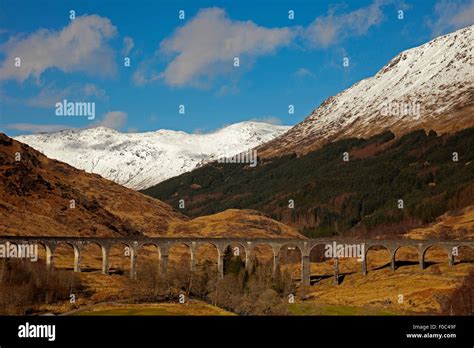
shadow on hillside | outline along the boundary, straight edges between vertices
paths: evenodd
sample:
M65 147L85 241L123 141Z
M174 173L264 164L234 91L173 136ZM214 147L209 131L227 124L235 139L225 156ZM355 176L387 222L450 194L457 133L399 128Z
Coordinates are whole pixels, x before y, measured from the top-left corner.
M311 275L310 278L310 285L316 285L321 281L325 279L331 278L335 276L332 275Z
M417 265L420 263L417 261L407 261L403 260L405 261L395 261L395 270L399 269L399 268L407 266L412 266ZM425 264L426 266L426 263Z
M389 265L392 263L388 262L380 266L373 268L368 269L368 271L380 270L391 266Z
M81 273L90 273L102 271L102 269L96 268L83 268L85 269L81 269Z

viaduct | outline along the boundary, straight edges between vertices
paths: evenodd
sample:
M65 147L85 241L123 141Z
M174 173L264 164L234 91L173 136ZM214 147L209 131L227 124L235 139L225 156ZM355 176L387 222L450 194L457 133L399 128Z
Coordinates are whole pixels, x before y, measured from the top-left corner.
M364 256L361 261L361 270L363 274L367 275L367 253L369 249L379 246L387 249L390 255L391 268L394 272L397 249L406 246L414 247L418 251L420 271L424 269L424 258L428 249L435 246L442 247L447 252L449 266L453 265L457 252L457 248L466 246L474 248L474 240L412 240L408 239L394 240L363 240L335 238L307 239L273 238L184 238L178 237L174 238L156 237L122 237L118 238L96 237L30 237L8 236L0 238L0 245L8 242L12 244L38 244L44 246L46 253L46 263L49 268L53 263L54 252L58 245L65 244L72 246L74 253L74 272L81 272L81 256L84 246L88 244L97 244L102 250L102 273L109 274L109 253L112 246L119 244L128 246L130 253L130 274L131 278L136 278L136 260L140 248L146 245L154 245L159 251L161 270L167 270L169 251L173 245L184 244L189 248L191 259L190 269L194 271L196 263L195 255L198 247L205 244L215 246L218 256L217 261L219 278L224 276L223 258L225 249L231 245L240 245L245 252L245 268L251 267L251 258L254 247L258 245L269 245L273 252L273 271L277 269L280 257L280 251L291 246L300 250L301 256L301 283L306 286L310 284L310 254L312 249L319 245L333 244L335 242L339 245L363 245ZM335 262L335 272L338 272L337 267L338 262Z

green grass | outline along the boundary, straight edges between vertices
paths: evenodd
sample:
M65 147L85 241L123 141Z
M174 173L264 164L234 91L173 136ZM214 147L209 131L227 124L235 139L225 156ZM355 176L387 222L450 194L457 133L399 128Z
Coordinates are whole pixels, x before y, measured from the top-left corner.
M193 316L200 315L204 316L213 315L217 316L226 315L233 315L233 314L222 309L211 305L199 302L191 302L186 304L168 303L159 304L139 305L130 304L124 305L114 305L100 306L82 311L77 312L72 315L80 316Z
M216 307L214 314L212 314L212 306L208 306L211 311L204 314L201 306L194 308L190 305L184 312L181 308L171 307L165 307L158 305L154 305L151 307L134 307L131 305L124 308L120 306L108 308L78 312L73 315L84 316L171 316L192 315L228 315L232 314L220 309ZM325 305L303 304L291 304L289 307L289 314L299 316L322 315L338 316L379 315L397 315L397 313L382 310L347 306Z
M289 305L289 313L292 315L304 316L311 315L318 315L322 316L326 315L333 316L349 316L378 315L382 316L393 315L399 315L401 314L380 309L357 307L346 306L340 305L322 305L306 303L304 304L300 303L298 304L293 304Z
M79 312L75 315L84 316L166 316L181 315L176 312L170 311L164 308L110 308L112 309L95 310L91 311Z

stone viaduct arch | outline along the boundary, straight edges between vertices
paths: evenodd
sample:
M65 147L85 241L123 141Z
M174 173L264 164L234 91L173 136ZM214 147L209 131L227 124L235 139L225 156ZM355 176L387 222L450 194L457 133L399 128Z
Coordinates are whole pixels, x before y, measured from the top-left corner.
M253 249L258 245L269 245L273 252L273 270L275 271L279 264L279 254L283 247L291 245L297 247L301 253L301 284L305 286L310 285L310 253L313 248L321 244L356 245L363 246L362 273L367 275L367 253L372 247L379 246L386 248L389 252L391 269L395 271L396 251L403 246L412 246L418 251L420 271L424 269L424 258L427 250L434 246L440 246L447 251L449 266L453 266L457 248L464 246L474 248L474 241L466 240L447 241L443 240L366 240L323 238L317 239L265 238L186 238L178 237L174 238L160 237L121 237L117 238L97 237L38 237L0 236L0 244L8 243L17 244L42 244L46 251L46 267L51 267L54 261L54 254L57 247L62 243L69 244L74 249L74 271L81 272L81 257L84 245L95 244L100 247L102 254L102 273L109 274L109 253L112 246L118 244L125 244L130 250L130 278L136 278L136 259L140 248L148 244L155 245L159 253L160 264L163 271L167 270L170 248L176 244L184 244L189 248L191 257L190 270L195 270L196 261L195 257L197 248L202 245L207 244L213 245L217 250L218 275L222 278L224 274L223 263L224 252L227 246L234 244L241 245L245 253L245 269L250 269Z

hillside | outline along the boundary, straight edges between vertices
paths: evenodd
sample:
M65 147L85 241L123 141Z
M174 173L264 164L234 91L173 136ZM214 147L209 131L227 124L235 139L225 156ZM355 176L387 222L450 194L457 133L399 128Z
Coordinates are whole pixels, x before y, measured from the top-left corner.
M89 174L63 163L48 158L26 145L0 134L0 229L3 235L49 235L90 236L120 236L164 233L171 225L181 222L185 217L160 201L148 198L140 194L93 174ZM16 152L22 157L16 162ZM75 200L75 207L71 208L71 200Z
M100 127L78 130L67 130L59 132L19 136L14 139L27 144L51 158L61 161L88 172L98 174L108 179L127 187L135 189L144 189L167 179L192 170L201 165L224 156L231 156L245 151L270 140L286 131L290 127L274 125L260 122L240 122L207 134L190 134L180 131L165 130L143 133L121 133L108 128Z
M200 236L213 237L226 236L254 238L282 237L303 238L303 236L295 229L275 220L271 219L258 211L248 210L230 209L211 215L196 218L174 226L168 233L173 236Z
M204 218L193 221L168 205L158 200L151 198L96 175L87 173L55 160L50 159L27 145L14 140L0 133L0 235L107 236L112 237L142 235L156 236L160 235L173 236L235 236L239 233L254 236L294 237L299 235L295 230L254 211L234 211ZM71 200L75 201L72 209Z
M370 137L387 129L400 136L416 129L434 130L439 133L454 132L474 125L474 25L443 36L438 37L420 46L401 52L395 57L374 76L360 81L338 94L327 99L306 118L287 132L271 141L258 147L259 155L263 157L279 156L294 153L303 154L316 149L331 141L353 137Z
M295 227L308 236L319 236L346 233L350 230L359 234L398 234L433 221L449 210L455 210L474 204L474 153L468 149L474 149L474 127L449 135L438 135L434 132L415 131L398 139L389 131L367 139L348 139L336 141L320 149L301 156L292 155L263 160L254 168L241 164L220 164L216 162L164 182L143 192L173 205L177 204L178 199L185 199L187 205L184 213L190 216L208 215L225 209L253 209L261 211L277 220ZM399 199L403 199L404 209L398 209ZM453 152L458 152L459 161L453 161ZM343 161L344 152L348 153L349 161ZM294 200L294 209L289 208L289 200Z

